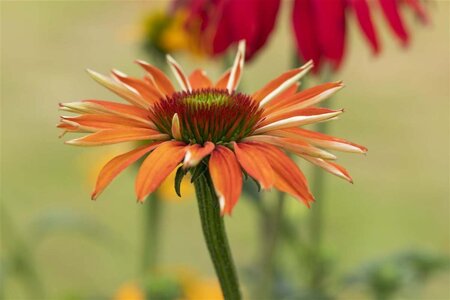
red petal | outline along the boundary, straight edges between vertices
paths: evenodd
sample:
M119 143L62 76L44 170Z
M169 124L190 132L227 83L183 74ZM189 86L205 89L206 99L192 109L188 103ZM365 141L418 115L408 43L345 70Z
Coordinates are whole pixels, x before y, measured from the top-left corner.
M334 70L339 68L344 55L345 37L345 4L344 0L313 0L314 10L316 18L317 29L317 33L322 55L328 60L329 60Z
M409 35L405 27L402 19L400 15L400 10L398 6L398 0L379 0L385 16L389 23L391 28L397 36L403 43L405 46L409 40Z
M375 29L372 19L369 6L368 5L367 0L352 0L350 2L353 7L358 21L361 29L364 33L370 44L374 52L378 53L380 49L378 38Z
M321 52L317 32L315 15L310 0L295 0L292 12L293 13L292 18L294 33L299 56L303 59L303 61L313 60L315 67L316 65L315 72L320 69Z
M405 0L405 1L416 13L419 17L423 24L424 22L425 24L429 22L429 18L427 13L426 11L420 2L420 0Z

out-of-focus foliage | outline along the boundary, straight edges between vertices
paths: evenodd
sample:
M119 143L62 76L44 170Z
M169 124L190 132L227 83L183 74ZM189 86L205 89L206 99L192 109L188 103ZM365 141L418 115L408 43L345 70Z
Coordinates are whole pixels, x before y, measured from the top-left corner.
M363 266L345 279L345 284L349 287L358 286L368 290L374 299L382 299L386 300L391 299L400 293L404 293L406 297L411 296L415 293L435 275L450 268L450 257L418 250L413 251L405 251L382 260L369 263Z

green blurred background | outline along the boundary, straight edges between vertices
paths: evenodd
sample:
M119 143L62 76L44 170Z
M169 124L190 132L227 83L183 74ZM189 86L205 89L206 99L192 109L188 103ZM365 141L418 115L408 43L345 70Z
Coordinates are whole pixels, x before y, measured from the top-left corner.
M2 278L6 279L3 292L6 299L29 299L20 276L8 276L10 254L23 251L25 242L28 248L21 256L33 258L38 278L44 285L48 299L67 299L82 295L112 297L121 284L138 279L142 255L143 217L145 207L136 203L133 189L136 170L131 168L119 177L95 203L89 197L100 164L125 149L121 146L82 148L64 145L55 126L59 117L58 103L91 98L118 99L95 83L83 71L88 67L103 73L115 68L134 75L143 74L132 62L137 58L153 61L143 50L136 33L145 13L164 6L166 2L93 1L55 2L1 2L1 124ZM340 155L339 161L349 169L355 181L354 186L327 174L325 240L327 254L334 259L334 276L349 274L368 261L381 260L401 251L422 249L442 256L450 253L449 192L449 64L450 60L449 1L439 1L428 4L433 23L423 28L407 13L413 39L409 49L401 49L381 20L383 51L379 57L372 56L359 30L351 25L344 68L332 78L345 80L346 88L332 99L331 107L347 109L342 118L331 125L333 134L366 145L369 149L368 156ZM206 277L215 275L203 240L195 201L189 198L184 201L171 201L164 206L160 231L160 264L162 268L189 268ZM268 45L256 59L246 66L243 82L245 90L252 91L291 66L293 48L287 10L286 5ZM246 277L246 268L257 261L259 232L254 206L242 199L226 223L240 277ZM450 299L450 279L448 273L437 274L419 293L405 294L402 298L433 299ZM201 63L215 79L221 73L222 62L202 60L180 53L177 57L188 71ZM289 198L288 213L302 231L309 209ZM351 288L337 291L340 299L367 299L365 291ZM279 262L288 270L297 268L287 248L282 246ZM310 167L301 163L309 175Z

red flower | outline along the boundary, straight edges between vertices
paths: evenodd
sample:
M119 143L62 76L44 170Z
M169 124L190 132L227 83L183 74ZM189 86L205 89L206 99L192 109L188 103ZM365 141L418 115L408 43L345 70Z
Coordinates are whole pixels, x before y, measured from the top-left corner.
M316 66L315 71L319 70L324 63L330 64L333 70L337 70L342 63L345 53L346 27L352 14L356 16L358 25L368 41L375 54L379 53L381 49L375 25L372 19L372 11L378 8L382 10L391 30L404 46L408 44L410 36L402 18L402 6L409 6L424 24L428 21L427 15L419 0L294 0L292 8L292 24L299 58L303 61L313 60ZM281 0L177 0L174 6L175 10L182 9L187 10L189 15L186 28L193 36L197 36L202 48L212 55L222 54L232 45L243 39L247 40L248 49L246 60L250 59L264 46L274 26ZM285 4L292 4L289 0Z
M223 54L230 46L241 40L246 40L247 49L246 56L246 60L250 60L265 44L274 26L280 4L280 0L214 0L179 0L174 2L174 10L180 10L185 9L189 11L189 19L186 25L188 31L199 35L202 46L208 54L213 55Z
M401 15L401 6L405 4L411 7L419 17L423 23L427 23L427 16L424 9L418 0L374 0L370 1L366 0L295 0L292 12L292 23L299 57L304 61L313 60L318 70L323 63L329 63L334 70L338 69L342 62L345 52L346 25L349 15L354 13L360 28L366 37L375 54L379 53L380 49L380 44L371 15L372 10L379 4L388 23L390 28L405 47L408 43L410 38Z

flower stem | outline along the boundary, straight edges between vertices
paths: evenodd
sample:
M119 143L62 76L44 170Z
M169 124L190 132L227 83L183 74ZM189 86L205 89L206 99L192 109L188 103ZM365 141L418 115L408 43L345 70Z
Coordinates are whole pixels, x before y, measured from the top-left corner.
M226 300L236 300L241 299L239 288L238 280L230 250L225 230L223 218L221 217L219 207L219 202L213 188L212 182L207 171L194 182L197 197L200 216L204 237L220 283L223 295Z
M157 192L150 195L147 199L146 203L144 203L145 208L144 213L144 228L142 262L142 270L145 276L150 272L154 272L157 264L158 246L159 232L160 216L161 206L161 202L158 196Z

